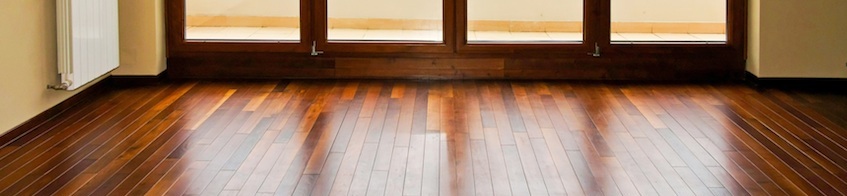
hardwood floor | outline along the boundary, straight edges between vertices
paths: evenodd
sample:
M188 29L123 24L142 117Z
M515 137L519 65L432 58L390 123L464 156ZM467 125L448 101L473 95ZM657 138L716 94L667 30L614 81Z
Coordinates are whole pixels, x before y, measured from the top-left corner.
M757 91L737 84L610 84L566 82L303 80L283 81L192 81L153 86L118 88L77 106L0 148L0 195L165 195L535 195L847 195L847 129L844 115L845 95L774 90Z

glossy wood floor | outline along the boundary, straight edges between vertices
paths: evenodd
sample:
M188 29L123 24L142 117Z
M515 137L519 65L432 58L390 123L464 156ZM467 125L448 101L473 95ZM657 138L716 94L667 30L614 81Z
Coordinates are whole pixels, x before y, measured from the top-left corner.
M164 85L116 89L59 116L26 135L0 149L0 195L56 194L61 195L267 195L689 195L847 195L847 132L842 108L817 107L823 105L843 107L845 102L830 104L825 96L776 90L757 91L742 85L669 85L631 84L627 85L551 82L447 81L293 81L204 82L182 82ZM844 100L841 94L833 99Z

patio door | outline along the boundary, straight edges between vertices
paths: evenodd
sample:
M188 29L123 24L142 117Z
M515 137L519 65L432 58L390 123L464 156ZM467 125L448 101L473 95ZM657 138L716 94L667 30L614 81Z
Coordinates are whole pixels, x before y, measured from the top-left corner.
M449 59L451 63L478 62L474 69L487 71L481 77L506 78L576 78L587 79L618 78L669 78L691 75L707 78L711 74L719 76L732 76L743 70L746 27L746 1L741 0L414 0L167 0L168 59L176 59L173 64L191 65L180 73L190 73L201 64L213 64L221 68L209 71L209 75L228 75L232 72L223 72L229 64L262 63L240 73L247 75L267 65L297 65L290 68L275 66L276 71L299 76L299 70L312 68L309 64L319 64L321 77L338 76L337 60L370 59L369 63L392 62L397 59L414 58L418 64L440 59ZM435 66L442 71L434 73L465 77L449 70L452 65ZM391 77L402 77L418 68L413 66L404 72L391 72ZM346 69L357 69L361 62L354 65L345 64ZM206 56L228 61L204 61ZM265 77L275 76L269 73Z

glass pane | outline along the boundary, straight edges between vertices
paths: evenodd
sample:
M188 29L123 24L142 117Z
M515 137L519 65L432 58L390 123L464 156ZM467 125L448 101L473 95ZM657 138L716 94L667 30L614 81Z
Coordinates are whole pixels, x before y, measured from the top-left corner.
M701 42L726 41L726 0L651 0L647 1L627 0L611 0L611 41L628 42L661 42L674 41Z
M186 39L195 40L270 40L283 41L300 40L300 9L299 0L186 0Z
M468 0L468 42L578 42L583 41L583 0L540 0L528 2L523 0Z
M328 14L328 40L333 41L403 41L426 42L443 42L443 15L442 0L368 0L364 1L346 0L327 0Z

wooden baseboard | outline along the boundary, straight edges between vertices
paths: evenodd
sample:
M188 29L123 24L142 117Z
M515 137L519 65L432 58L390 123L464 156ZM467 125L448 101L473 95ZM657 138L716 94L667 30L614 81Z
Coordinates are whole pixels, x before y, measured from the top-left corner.
M583 32L583 23L579 21L511 21L489 20L470 20L467 28L472 31L500 31L523 32ZM651 23L641 22L612 22L611 27L611 32L642 33L681 33L704 34L719 34L726 33L726 23L669 23L655 22ZM300 24L299 17L275 17L253 16L186 16L186 25L194 27L225 27L229 26L250 27L278 27L299 28ZM408 19L353 18L330 18L328 24L330 28L373 29L436 30L442 29L442 20Z
M744 71L742 62L723 57L711 58L706 57L690 59L643 57L597 58L586 57L572 58L552 58L538 57L506 58L493 56L487 57L465 57L461 56L416 58L391 57L286 57L271 53L195 53L169 56L168 61L168 72L170 78L199 79L224 78L243 79L289 79L298 78L321 79L489 79L554 79L577 80L683 80L691 81L698 80L742 80Z
M761 89L770 88L786 88L812 90L836 90L844 92L847 91L847 78L761 78L749 72L746 72L745 77L747 84L755 88Z
M0 135L0 147L4 147L26 134L41 134L39 133L29 133L39 126L49 121L58 115L77 105L90 101L90 98L103 93L111 88L110 82L110 78L106 78L96 83L56 105L50 108L10 130L4 134ZM47 128L42 130L48 130Z
M122 76L116 75L110 76L110 84L114 86L129 86L150 85L154 85L159 84L167 80L167 71L164 71L158 75L143 76Z

